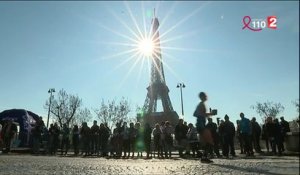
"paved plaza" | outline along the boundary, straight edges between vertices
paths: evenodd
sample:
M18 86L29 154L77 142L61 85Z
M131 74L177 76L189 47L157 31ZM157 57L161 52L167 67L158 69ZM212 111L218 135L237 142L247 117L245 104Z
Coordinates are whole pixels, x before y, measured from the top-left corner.
M242 154L233 159L213 159L215 163L209 164L202 163L197 159L183 159L179 158L169 159L110 159L95 157L79 157L43 156L34 156L26 154L17 154L4 155L0 155L0 175L27 175L37 174L41 175L46 174L57 174L61 175L76 174L267 174L271 175L284 174L299 174L299 156L256 156L253 158L245 158Z

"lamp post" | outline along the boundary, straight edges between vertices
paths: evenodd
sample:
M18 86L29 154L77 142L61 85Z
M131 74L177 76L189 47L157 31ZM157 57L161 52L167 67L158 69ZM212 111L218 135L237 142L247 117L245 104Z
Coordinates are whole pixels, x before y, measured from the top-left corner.
M56 92L55 91L55 89L54 88L50 88L48 91L49 94L50 92L49 103L48 113L47 124L47 129L49 125L50 109L52 101L52 93Z
M183 102L182 88L185 88L185 84L183 83L178 83L176 87L179 88L180 88L181 100L181 104L182 114L182 118L184 115Z

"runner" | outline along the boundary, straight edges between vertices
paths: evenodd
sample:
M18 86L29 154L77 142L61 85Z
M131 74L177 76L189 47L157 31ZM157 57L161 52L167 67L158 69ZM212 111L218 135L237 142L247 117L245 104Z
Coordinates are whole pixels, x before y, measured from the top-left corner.
M199 97L201 101L198 105L193 115L198 118L197 119L196 127L199 134L200 140L203 142L204 146L204 152L201 158L201 162L206 163L212 163L213 161L209 159L208 159L207 155L208 155L209 148L212 147L213 143L213 139L211 135L211 133L205 126L207 118L213 115L216 115L215 111L214 113L210 112L208 114L207 109L205 103L207 100L207 96L204 92L200 92L199 95Z

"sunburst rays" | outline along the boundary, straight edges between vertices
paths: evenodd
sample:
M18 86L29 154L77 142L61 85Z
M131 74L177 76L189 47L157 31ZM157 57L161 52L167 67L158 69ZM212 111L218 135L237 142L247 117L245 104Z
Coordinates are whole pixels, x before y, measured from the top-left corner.
M152 35L151 19L147 19L145 6L145 2L141 2L141 10L143 14L140 16L142 20L138 20L135 15L137 15L130 6L128 2L124 1L124 5L129 19L125 20L120 17L112 10L108 10L115 20L120 23L120 27L117 29L108 27L98 22L99 26L112 34L119 36L123 40L115 41L106 41L105 44L107 45L120 46L119 49L123 47L124 50L103 57L104 60L115 58L122 58L122 61L113 68L111 70L109 74L111 74L121 68L127 67L127 73L123 76L119 86L120 89L133 72L137 70L138 74L134 76L137 78L137 82L141 79L143 70L148 67L148 74L150 78L151 64L153 64L158 70L159 66L153 60L153 56L158 58L165 57L166 59L161 59L163 65L169 73L171 73L178 81L182 81L182 80L176 71L172 69L172 66L168 64L168 59L179 61L183 61L172 54L172 51L176 50L179 51L189 51L202 52L198 49L175 47L168 44L197 33L196 31L187 31L186 33L174 36L170 36L173 30L181 26L193 16L201 11L204 6L201 6L177 21L174 25L166 27L167 31L159 31L166 23L168 19L175 10L178 5L178 1L172 4L162 19L158 30L160 34L159 40L154 38L155 33ZM141 51L141 44L145 41L149 42L145 46L146 51ZM156 10L160 9L160 2L157 2L156 6ZM151 40L154 45L147 45ZM155 44L156 42L160 42L159 44ZM148 52L154 52L151 54Z

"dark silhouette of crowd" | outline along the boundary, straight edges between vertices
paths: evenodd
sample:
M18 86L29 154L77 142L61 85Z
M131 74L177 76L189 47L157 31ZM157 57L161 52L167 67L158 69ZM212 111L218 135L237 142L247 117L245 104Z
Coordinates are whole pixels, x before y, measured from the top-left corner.
M79 155L88 156L94 155L101 156L108 156L119 158L142 157L144 152L146 152L146 158L154 157L163 158L172 158L172 152L177 149L180 157L201 157L206 150L209 157L223 157L227 158L236 156L235 149L234 139L237 138L241 152L247 156L254 156L254 151L257 153L262 153L260 144L260 140L264 140L266 146L267 152L280 155L285 151L283 142L287 132L290 131L288 122L281 116L281 122L277 119L273 119L269 116L266 121L261 127L253 117L251 121L242 114L240 114L241 120L237 120L237 127L231 122L227 114L220 123L214 123L212 118L208 118L208 122L205 126L211 133L213 144L208 148L200 142L198 137L199 133L192 123L187 124L181 118L174 127L168 121L158 124L152 129L148 123L143 126L139 123L130 123L128 127L126 122L118 122L112 132L103 122L98 126L96 120L90 128L85 121L80 128L76 125L69 129L65 123L61 129L56 123L50 125L49 130L46 128L42 119L38 120L35 126L31 131L32 141L32 154L39 154L41 144L48 154L52 155L56 155L59 148L61 155L66 155L71 147L75 156ZM11 141L17 131L13 122L8 121L1 130L1 139L5 146L4 152L9 152Z
M183 119L179 119L178 123L173 125L168 121L157 123L152 130L149 124L141 125L139 122L135 123L130 123L119 121L113 131L103 122L99 126L95 120L90 128L85 121L81 126L75 125L70 129L65 123L61 129L57 123L51 124L48 130L41 119L37 121L35 127L31 129L32 147L32 154L39 154L42 146L48 155L65 155L70 154L86 156L99 156L119 158L127 158L142 157L145 152L145 158L157 157L158 158L171 158L173 153L177 150L180 157L208 157L227 158L236 156L235 147L235 137L237 140L242 154L249 156L254 156L254 151L257 153L262 153L260 144L260 140L264 140L266 145L267 151L275 154L281 155L284 150L283 144L286 133L290 131L288 123L282 117L280 123L277 119L273 120L272 117L268 117L265 123L261 126L257 123L255 117L250 121L242 112L240 115L241 120L237 120L237 127L231 122L229 116L225 115L224 119L217 123L214 122L212 118L208 118L208 123L204 126L211 134L213 144L205 145L199 136L199 132L195 126L191 123L187 124ZM10 121L2 128L1 137L5 144L5 148L3 152L9 152L11 140L16 132L16 126ZM68 151L72 149L72 153Z
M153 157L162 158L173 158L172 153L177 150L180 157L186 158L191 157L200 157L202 162L210 163L213 157L222 158L220 157L228 158L236 156L235 142L238 142L241 152L239 153L248 156L254 156L254 151L257 153L262 153L260 141L264 139L267 151L275 155L281 155L285 150L283 142L287 132L290 132L289 123L281 116L280 121L269 116L261 127L254 117L250 120L246 117L244 113L240 113L240 120L236 120L236 126L230 121L230 117L226 114L222 120L216 122L210 116L215 115L210 109L209 113L204 105L207 98L206 93L200 93L199 97L201 101L195 110L194 115L197 119L196 125L191 123L187 124L183 119L179 119L178 123L171 123L167 121L156 123L152 129L148 123L142 124L138 122L134 123L129 123L121 121L117 122L112 131L105 122L99 125L95 120L90 128L86 122L82 122L81 126L74 125L70 128L66 123L61 127L56 123L50 125L48 130L40 116L31 132L33 154L41 154L41 146L47 155L67 155L72 148L74 156L95 156L119 158L133 158L142 157L149 158ZM2 152L9 152L11 141L18 130L12 121L8 121L1 129L0 140L4 142L5 148Z

